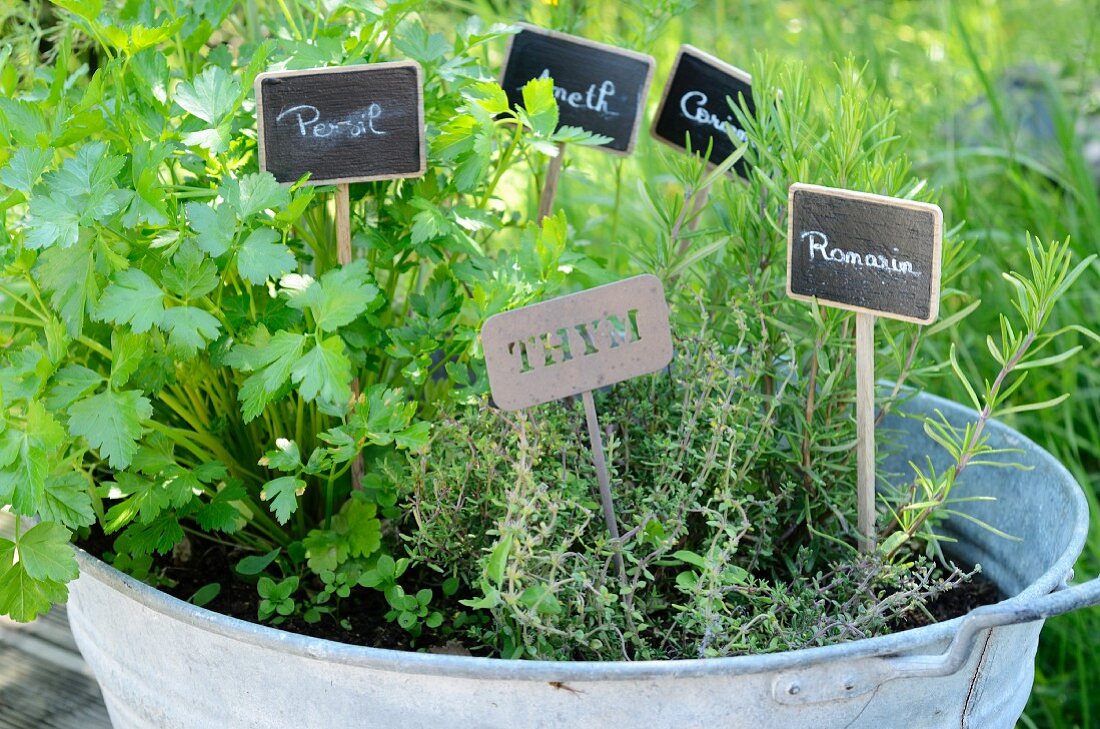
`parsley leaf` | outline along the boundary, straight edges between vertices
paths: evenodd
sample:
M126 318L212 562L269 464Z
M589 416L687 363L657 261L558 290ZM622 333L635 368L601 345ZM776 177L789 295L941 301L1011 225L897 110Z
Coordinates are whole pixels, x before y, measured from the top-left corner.
M368 501L361 492L353 492L334 521L335 530L346 537L351 557L368 557L381 547L381 521L376 517L377 505Z
M223 204L216 209L206 204L192 202L185 206L188 219L192 228L198 235L195 241L198 247L211 256L219 257L228 251L236 233L237 219L233 209L229 205Z
M74 402L96 389L104 380L103 376L96 372L80 365L71 364L64 367L54 375L54 384L48 391L46 402L48 408L55 411L65 409Z
M110 381L111 388L116 389L123 387L142 363L146 352L147 338L141 335L133 334L120 330L112 333L112 359Z
M29 575L23 560L15 561L16 548L14 543L0 538L0 614L8 615L17 622L28 622L49 610L51 604L64 602L68 596L68 591L64 584L49 580L36 580Z
M74 157L65 161L60 169L46 175L45 183L50 194L36 196L31 199L26 244L30 248L44 248L52 246L69 247L78 243L80 226L103 221L119 211L128 197L127 193L116 188L115 179L124 164L124 157L106 155L107 145L103 142L88 143L80 148Z
M279 437L276 441L276 450L267 451L258 464L267 468L284 472L293 472L302 468L302 462L299 447L294 441Z
M243 414L246 422L253 420L285 384L295 363L299 358L305 343L305 335L281 330L271 337L262 325L257 330L249 344L237 344L226 358L226 363L238 370L255 373L246 378L237 396L243 404Z
M88 488L88 483L80 473L70 472L50 477L46 482L44 496L40 505L40 511L44 519L60 523L71 529L88 526L95 522L95 517Z
M39 256L34 272L40 286L49 293L51 303L62 319L71 335L79 336L83 330L84 318L89 309L89 303L94 305L99 295L99 284L96 278L92 240L76 241L66 250L58 247L48 248Z
M136 268L132 268L115 274L110 283L103 293L97 311L98 318L120 324L130 324L135 333L144 333L161 320L164 310L164 293L146 273Z
M252 232L242 245L238 254L237 263L241 277L255 285L261 285L271 278L277 278L294 269L296 262L292 252L280 242L281 237L278 231L268 228L259 228Z
M30 147L18 147L7 165L0 172L0 183L29 195L31 191L51 162L54 154L53 150Z
M344 351L344 344L340 336L332 336L320 342L294 364L291 374L293 380L299 387L299 392L308 402L317 399L337 407L345 407L350 399L351 365Z
M304 494L306 484L303 480L290 476L284 476L269 481L264 485L260 495L261 500L270 502L269 507L280 524L286 524L290 517L298 508L297 496Z
M18 557L29 577L37 580L69 581L78 577L78 568L70 541L71 537L70 531L61 525L51 522L43 521L23 533L16 542Z
M326 332L331 332L350 323L379 299L380 290L370 282L366 261L360 260L325 273L319 281L312 281L303 289L290 289L289 306L300 310L309 308L319 329Z
M219 274L217 266L213 261L206 257L196 244L187 243L181 246L173 259L173 264L161 272L161 281L169 291L186 300L202 297L216 288L219 282Z
M124 500L112 506L105 515L104 531L108 534L115 532L136 520L139 524L150 524L169 506L171 499L168 491L162 482L153 480L128 472L118 472L116 476L115 487L126 496Z
M187 356L193 355L199 350L205 347L207 342L216 339L220 331L220 325L217 319L206 311L190 306L167 308L162 318L161 325L169 334L169 340L171 345Z
M242 524L242 515L235 503L247 497L246 491L242 483L237 480L228 484L214 495L209 502L202 505L195 514L195 519L203 529L209 531L213 530L229 533L236 532Z
M241 88L239 80L218 66L210 65L202 73L191 82L182 82L176 87L175 100L179 106L192 115L215 126L219 125L234 110Z
M153 553L164 554L170 551L184 539L184 533L177 518L170 513L164 513L149 524L131 523L115 542L116 552L134 557L144 557Z
M281 208L289 203L289 192L277 182L272 174L264 172L246 175L239 180L231 180L221 187L220 191L227 204L236 210L242 220L248 218L269 208Z
M127 468L137 450L137 442L141 435L141 424L152 416L152 405L137 389L118 392L108 389L103 392L81 400L70 407L69 432L74 436L82 436L108 460L113 469Z
M50 196L40 195L32 198L30 202L27 233L25 241L26 246L32 249L47 248L55 245L66 249L76 244L79 238L79 224L80 216L77 205L74 201L60 196Z
M549 78L536 78L527 82L522 89L523 107L527 121L536 135L546 137L550 136L556 129L559 117L558 107L553 95L553 80Z
M39 401L31 401L27 407L25 423L22 429L10 424L0 440L0 462L6 461L5 466L0 472L0 503L10 503L16 513L28 516L35 514L42 500L46 479L50 469L52 456L64 439L65 431Z

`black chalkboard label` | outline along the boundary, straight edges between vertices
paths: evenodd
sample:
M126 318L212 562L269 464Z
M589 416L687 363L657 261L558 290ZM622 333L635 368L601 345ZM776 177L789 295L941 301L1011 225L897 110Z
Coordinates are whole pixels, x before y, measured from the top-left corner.
M261 169L272 173L279 182L293 183L309 172L311 184L345 183L421 176L425 170L424 127L421 69L415 61L396 62L259 74L255 82L258 126L258 143Z
M717 165L727 158L746 137L730 107L730 103L741 105L741 96L749 116L755 115L750 75L690 45L682 45L668 81L651 129L654 138L680 149L687 149L703 155L711 144L708 161ZM742 158L733 167L743 177L748 177L748 166Z
M554 93L559 109L559 126L573 126L612 138L601 148L621 154L629 154L634 148L655 61L646 55L577 37L522 24L522 30L511 38L500 82L512 106L522 105L522 87L532 79L549 76L554 80Z
M923 324L934 322L938 312L941 261L942 211L935 205L846 190L796 183L789 188L787 293L793 298L807 300L815 298L823 304Z

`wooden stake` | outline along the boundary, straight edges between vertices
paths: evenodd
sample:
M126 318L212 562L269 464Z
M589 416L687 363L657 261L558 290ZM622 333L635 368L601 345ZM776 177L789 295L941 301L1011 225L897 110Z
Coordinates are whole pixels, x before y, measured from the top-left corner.
M855 347L857 392L856 401L857 434L858 506L858 528L861 534L860 551L865 554L870 554L876 549L875 508L876 473L874 420L875 412L874 337L875 315L857 311L856 316L856 340Z
M586 415L587 426L600 493L601 501L607 527L614 544L614 557L621 577L625 582L626 576L625 566L621 552L621 547L618 543L620 535L615 514L608 470L593 398L591 391L583 391L582 398Z
M350 225L350 208L349 185L345 183L337 184L335 203L336 207L335 216L337 244L337 260L342 266L351 262L352 253L351 248Z
M691 218L686 227L689 232L698 228L699 215L709 196L710 184L699 190L694 196L690 211L688 213L686 201L684 209L675 222L671 235L673 246L678 240L677 255L680 260L687 255L691 246L691 240L683 234L684 222ZM669 281L675 281L675 274Z
M694 203L690 214L692 217L688 227L689 231L695 231L698 227L701 216L701 212L708 200L711 186L707 185L696 194Z
M546 177L540 197L538 217L539 222L551 214L558 184L564 161L565 143L558 143L558 154L550 160Z
M344 266L352 261L352 254L350 230L350 205L349 186L346 182L337 185L335 200L335 220L337 243L337 262ZM353 488L361 491L365 468L361 453L357 455L351 467L351 477ZM355 378L352 382L353 398L358 399L360 392L359 380Z

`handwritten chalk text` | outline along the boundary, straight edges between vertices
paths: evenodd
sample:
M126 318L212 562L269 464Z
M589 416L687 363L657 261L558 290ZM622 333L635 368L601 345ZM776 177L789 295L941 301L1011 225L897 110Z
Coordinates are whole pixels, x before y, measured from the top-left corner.
M379 104L372 102L366 110L353 113L345 119L337 121L321 121L321 111L313 105L301 104L283 110L275 119L277 124L287 119L288 123L296 124L301 137L327 138L346 134L352 138L358 138L368 134L380 136L388 133L376 127L376 123L381 119L383 111Z
M724 119L705 108L710 99L706 93L699 91L690 91L682 96L680 102L680 109L683 116L689 120L698 124L710 126L721 133L731 133L740 141L744 142L747 138L746 132L736 125L732 116L728 116Z
M615 96L617 86L610 80L605 80L598 85L594 83L590 85L586 91L571 91L563 87L555 85L553 91L556 100L576 109L587 109L609 117L619 116L619 112L610 111L608 101ZM541 79L550 78L550 72L547 67L537 78Z
M921 272L914 270L912 262L872 253L861 254L853 251L845 251L839 248L831 247L827 235L821 231L811 230L800 233L800 239L808 242L809 259L813 262L818 254L825 261L854 267L876 269L920 278ZM899 250L894 248L895 253Z

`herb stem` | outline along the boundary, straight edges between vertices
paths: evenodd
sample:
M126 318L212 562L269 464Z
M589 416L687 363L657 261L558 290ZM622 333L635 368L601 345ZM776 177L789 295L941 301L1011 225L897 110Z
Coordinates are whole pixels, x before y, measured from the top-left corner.
M93 351L101 355L109 361L113 361L113 356L111 351L99 343L85 336L79 336L76 341Z
M325 530L331 529L331 524L333 512L334 492L335 465L330 468L329 476L325 484Z
M38 310L17 293L5 285L0 284L0 292L22 306L35 315L43 322L47 322L49 319L44 310Z
M44 323L40 320L27 317L23 317L4 315L0 315L0 322L25 325L26 326L43 327Z
M1006 378L1019 363L1038 336L1038 331L1030 330L1011 357L1007 360L990 387L984 405L960 450L960 454L947 483L953 484L968 465L981 441L985 426L990 419L1002 386ZM927 520L946 501L950 488L940 490L935 499L936 505L929 508L924 508L916 519L905 530L907 538L892 550L886 557L889 561L905 543L912 539Z
M510 164L512 157L520 142L523 126L517 121L514 125L514 130L508 146L499 161L493 177L489 185L485 191L478 206L479 209L485 209L502 176L507 170Z

